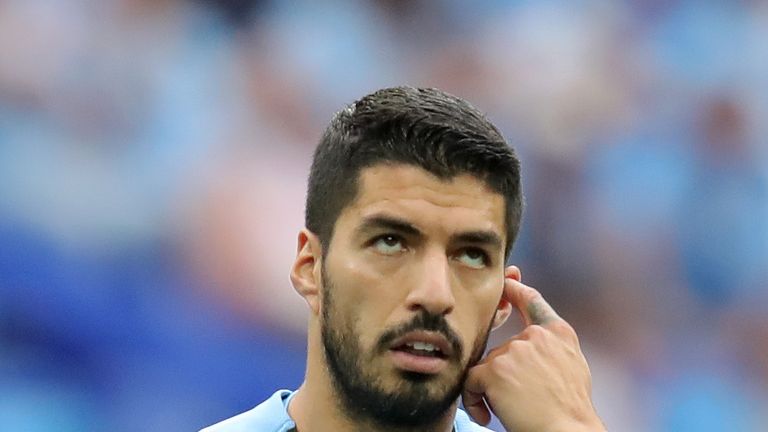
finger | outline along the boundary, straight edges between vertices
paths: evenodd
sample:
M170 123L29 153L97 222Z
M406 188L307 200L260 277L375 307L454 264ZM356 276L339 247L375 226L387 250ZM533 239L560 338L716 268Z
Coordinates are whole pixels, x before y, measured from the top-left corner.
M516 266L513 265L506 267L504 273L505 278L511 278L520 282L522 281L522 277L521 270Z
M538 291L533 288L523 284L516 279L505 277L504 296L520 313L526 326L535 325L544 325L561 319L554 309L550 306Z
M482 374L479 366L475 366L469 371L462 394L462 401L466 411L477 424L486 425L491 421L491 413L489 408L484 399L485 393L485 386L482 379Z

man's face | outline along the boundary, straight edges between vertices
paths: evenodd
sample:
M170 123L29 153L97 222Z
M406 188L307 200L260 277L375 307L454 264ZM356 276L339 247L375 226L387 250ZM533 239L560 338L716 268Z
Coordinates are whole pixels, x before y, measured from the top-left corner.
M321 325L325 356L337 391L345 408L358 418L390 426L418 426L434 422L449 409L460 393L468 369L481 358L503 287L504 247L504 198L475 177L463 174L445 182L416 166L380 164L361 171L357 199L343 210L336 223L333 238L324 259L322 270L323 283Z

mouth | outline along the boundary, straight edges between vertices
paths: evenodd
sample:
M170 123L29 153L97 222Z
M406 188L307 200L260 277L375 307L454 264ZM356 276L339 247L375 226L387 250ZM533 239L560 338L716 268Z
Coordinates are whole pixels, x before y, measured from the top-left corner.
M446 368L453 355L453 349L447 339L439 333L426 331L410 332L394 341L390 346L389 351L395 367L404 371L422 374L437 374Z

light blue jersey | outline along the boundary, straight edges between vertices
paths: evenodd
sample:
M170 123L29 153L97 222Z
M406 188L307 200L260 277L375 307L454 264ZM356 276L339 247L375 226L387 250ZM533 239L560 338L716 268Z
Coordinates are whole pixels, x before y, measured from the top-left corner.
M287 390L279 390L268 399L251 410L230 418L204 429L199 432L289 432L295 429L295 424L288 414L287 410L288 404L295 393ZM490 430L473 423L465 412L459 409L456 414L453 428L457 432L489 432Z

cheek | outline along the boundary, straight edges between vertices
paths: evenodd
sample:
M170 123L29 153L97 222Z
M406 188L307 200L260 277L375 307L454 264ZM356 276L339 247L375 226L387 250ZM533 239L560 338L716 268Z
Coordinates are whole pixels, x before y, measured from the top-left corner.
M392 277L386 277L369 265L362 264L353 260L347 260L334 266L333 292L334 312L342 315L346 325L354 329L363 350L371 349L387 326L388 320L400 301L394 288Z
M346 289L344 294L351 304L358 304L360 308L365 308L368 314L384 310L403 300L402 287L407 286L403 277L407 274L406 267L402 262L397 263L393 260L390 266L384 265L390 262L367 257L363 251L359 255L348 257L335 264L338 271L334 271L334 275L339 275L339 282L345 285Z
M501 282L489 282L482 286L477 286L470 290L464 290L463 295L457 298L457 304L460 311L458 314L463 324L462 333L469 348L478 338L484 336L490 325L495 315L501 296L503 279Z

